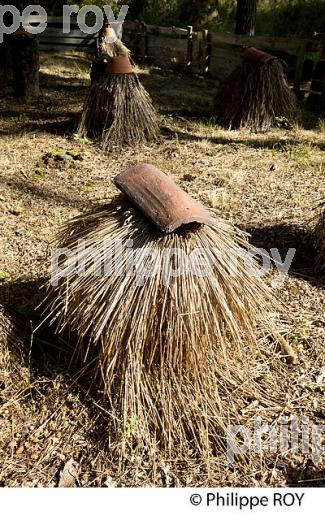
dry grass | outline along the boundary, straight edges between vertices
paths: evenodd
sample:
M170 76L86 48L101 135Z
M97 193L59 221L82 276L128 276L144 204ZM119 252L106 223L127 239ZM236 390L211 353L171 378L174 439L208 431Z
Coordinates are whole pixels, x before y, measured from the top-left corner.
M48 276L51 242L58 227L72 217L85 212L93 201L104 202L116 193L111 184L111 178L128 166L140 162L151 162L168 173L190 193L215 209L219 216L251 231L253 243L267 248L278 247L284 257L289 245L297 248L296 260L289 275L274 292L288 308L282 331L298 355L299 364L291 368L284 363L281 353L266 340L259 342L258 353L244 392L235 392L228 404L230 413L239 414L241 424L251 427L255 414L276 427L282 417L307 415L313 424L324 422L324 320L325 300L322 282L313 270L314 253L310 245L313 240L312 208L324 197L324 156L325 140L317 121L309 120L309 130L297 125L291 130L276 128L262 135L240 131L229 132L216 126L210 118L216 87L211 80L192 78L148 68L140 72L142 81L159 109L163 134L158 144L105 156L93 143L72 136L71 118L80 113L86 92L89 64L86 59L73 55L49 54L42 57L42 97L36 106L19 105L2 93L1 101L0 180L0 209L1 239L0 243L1 301L10 317L13 309L19 313L29 332L31 319L35 327L38 318L31 310L42 297L40 278ZM195 459L184 460L176 454L169 460L138 452L134 417L130 417L127 432L121 427L118 433L124 437L130 454L128 465L123 469L111 459L113 431L106 427L113 422L108 404L100 390L89 389L91 381L82 378L76 385L73 367L67 368L72 341L60 340L48 330L38 331L23 344L9 341L2 324L1 348L2 364L0 395L0 420L1 486L55 486L61 466L72 457L79 463L79 482L80 486L135 485L219 485L223 486L308 484L321 485L324 481L324 470L312 462L311 455L294 452L258 455L249 454L249 462L228 464L223 456L216 466L212 458L198 466ZM52 150L77 151L83 160L44 161L44 156ZM263 391L272 407L253 397L258 384L260 396ZM222 420L228 422L228 414Z
M255 132L268 130L275 124L276 118L286 118L291 122L295 120L296 100L285 77L282 64L277 59L264 62L257 62L245 61L222 84L216 98L215 108L218 119L222 125L229 129L241 128Z

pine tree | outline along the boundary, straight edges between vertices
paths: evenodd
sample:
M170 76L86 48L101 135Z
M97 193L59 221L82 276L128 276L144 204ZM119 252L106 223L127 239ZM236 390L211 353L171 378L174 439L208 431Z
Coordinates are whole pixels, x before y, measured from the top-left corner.
M236 34L253 36L255 33L256 20L257 0L237 0L236 28L235 30Z

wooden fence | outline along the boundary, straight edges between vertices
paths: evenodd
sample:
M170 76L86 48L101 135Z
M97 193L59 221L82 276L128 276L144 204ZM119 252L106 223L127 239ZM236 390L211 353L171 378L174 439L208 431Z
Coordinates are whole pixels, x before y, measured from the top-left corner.
M194 31L192 27L183 28L171 27L158 27L139 22L126 21L123 25L123 40L133 53L136 59L162 67L173 68L191 73L206 75L221 80L231 73L240 62L240 55L244 46L254 46L274 54L287 62L289 75L293 82L295 91L299 93L305 61L309 53L320 53L323 47L323 40L317 39L304 39L256 36L252 37L235 35L221 32L213 33L206 30ZM62 18L49 18L47 28L40 36L40 48L44 50L55 50L64 49L79 50L92 53L96 53L96 40L95 35L88 35L81 32L77 25L76 21L72 21L70 34L63 34L62 25Z

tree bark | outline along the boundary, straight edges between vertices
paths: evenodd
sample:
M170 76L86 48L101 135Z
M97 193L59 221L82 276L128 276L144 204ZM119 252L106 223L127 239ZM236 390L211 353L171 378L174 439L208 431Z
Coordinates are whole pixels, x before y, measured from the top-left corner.
M2 80L6 82L12 78L12 63L11 56L10 47L7 40L6 35L4 35L4 40L2 44L0 46L0 72L3 77Z
M18 31L10 37L10 44L12 60L12 83L15 97L22 99L27 99L37 97L39 93L39 55L38 40L36 36Z
M9 35L5 34L3 36L3 42L0 46L0 72L3 77L2 82L3 80L6 84L12 81L12 65L11 48L9 39ZM3 21L5 26L10 26L11 21L9 14L5 12Z
M253 36L255 33L256 20L257 0L237 0L236 28L235 30L236 34Z
M37 35L26 32L21 26L16 32L8 36L8 45L11 58L12 86L16 97L22 99L27 99L39 96L39 48ZM20 12L28 5L39 5L39 0L11 0L11 4L18 8Z

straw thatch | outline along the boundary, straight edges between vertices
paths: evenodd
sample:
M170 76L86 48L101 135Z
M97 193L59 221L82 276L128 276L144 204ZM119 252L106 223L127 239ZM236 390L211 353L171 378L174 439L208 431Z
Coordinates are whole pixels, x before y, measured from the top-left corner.
M82 136L98 139L104 151L130 146L134 146L152 141L157 138L159 130L157 116L150 97L135 73L129 74L110 74L93 84L89 91L84 107L78 130L78 133Z
M121 40L117 38L112 42L108 41L105 38L100 42L99 47L99 52L102 57L113 58L113 57L122 56L130 56L130 50L125 46Z
M286 118L292 121L296 105L295 96L290 89L284 72L282 63L276 58L265 62L245 60L221 85L215 101L215 112L221 124L228 129L244 128L253 131L267 131L275 122L276 117Z
M141 83L137 74L132 71L131 58L129 49L117 38L112 42L110 40L113 30L108 27L105 28L107 35L101 41L99 47L100 58L93 63L91 73L91 86L85 101L82 114L78 128L78 133L82 136L98 139L104 151L109 151L115 148L119 149L130 146L135 146L155 140L159 134L158 118L152 103L150 96ZM123 65L113 72L109 69L111 64L117 63L120 58L124 58Z
M149 457L161 456L166 460L174 456L183 461L200 457L207 463L211 457L225 450L226 429L229 421L238 422L240 409L258 395L259 402L267 404L271 399L253 379L259 324L269 330L270 293L262 280L254 275L245 264L248 259L246 236L220 219L212 226L192 225L167 235L159 232L124 199L118 198L108 205L76 218L64 227L57 243L71 251L73 260L81 264L86 257L78 249L78 241L83 240L86 248L94 248L91 261L86 260L84 276L72 274L67 278L61 278L56 285L48 284L45 313L55 326L57 333L69 332L76 335L78 342L72 354L73 361L92 374L91 380L99 383L108 402L110 446L111 454L120 457L124 465L138 454L143 465ZM183 260L176 256L169 263L162 252L180 248L188 257L197 248L202 248L203 256L212 267L207 276L198 276L189 271L173 277L173 270L183 267ZM116 244L125 244L125 255L115 257L120 271L105 275L93 270L106 258L113 258ZM233 259L238 257L237 274L231 268ZM148 268L153 275L146 276ZM136 255L135 268L131 268ZM147 254L149 248L155 255Z

